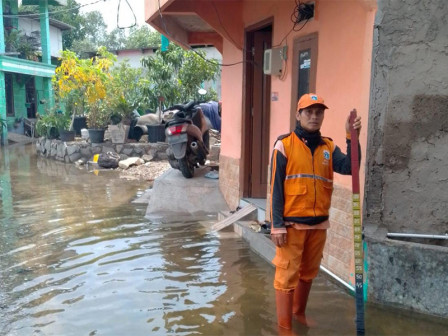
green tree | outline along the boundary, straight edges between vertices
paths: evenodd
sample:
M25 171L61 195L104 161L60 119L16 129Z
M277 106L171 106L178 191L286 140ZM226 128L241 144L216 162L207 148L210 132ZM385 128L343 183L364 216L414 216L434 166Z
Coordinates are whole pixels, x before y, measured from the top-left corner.
M219 71L219 65L217 60L205 60L205 52L201 51L186 51L174 44L170 44L166 52L157 51L153 56L146 57L142 59L142 64L147 70L147 76L151 79L151 83L147 88L145 92L149 99L151 109L156 109L158 104L158 96L164 97L167 106L185 102L191 100L196 100L199 98L197 92L203 82L215 79ZM211 99L216 99L216 93L212 92L207 97Z
M82 39L84 40L74 40L71 49L74 52L81 58L89 58L92 53L98 48L96 46L90 39L86 38Z
M125 30L123 29L116 28L109 33L105 35L105 39L103 43L104 46L109 50L120 50L125 48L125 43L127 39L126 37Z
M107 51L105 47L100 47L97 52L97 56L89 59L79 59L73 51L67 50L62 52L61 65L55 69L55 74L52 80L57 98L61 101L70 98L72 103L78 106L74 113L78 114L87 111L87 120L89 128L102 128L107 125L111 112L104 108L103 100L106 98L110 84L113 79L110 70L116 60L115 56Z
M149 81L146 77L142 68L132 68L127 61L118 63L111 71L113 79L110 83L110 87L108 90L110 93L107 101L109 106L114 113L124 119L129 118L134 109L143 112L148 106L147 96L144 91L149 84Z
M65 23L73 27L73 29L64 31L62 33L63 45L63 49L70 49L75 41L83 40L85 37L85 30L83 29L85 20L84 16L80 13L79 4L74 0L68 0L67 2L66 11L60 11L61 7L49 6L49 12L56 12L50 15L55 19Z
M158 47L161 42L161 35L156 31L151 31L148 25L138 27L134 27L129 30L129 35L125 43L125 49L137 49L151 47Z
M83 27L85 35L96 47L103 45L107 29L107 26L103 19L102 14L98 11L93 11L85 14L84 17L85 20L83 24Z

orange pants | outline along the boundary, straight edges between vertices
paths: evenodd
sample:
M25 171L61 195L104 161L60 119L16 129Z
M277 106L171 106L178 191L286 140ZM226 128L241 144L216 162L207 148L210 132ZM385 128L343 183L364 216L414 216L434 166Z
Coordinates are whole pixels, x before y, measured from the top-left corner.
M320 263L323 256L323 251L326 239L326 229L317 229L299 230L292 228L287 228L287 244L280 248L276 247L276 255L272 261L276 268L274 283L274 288L278 290L287 291L291 291L295 289L300 280L309 282L313 280L318 274Z

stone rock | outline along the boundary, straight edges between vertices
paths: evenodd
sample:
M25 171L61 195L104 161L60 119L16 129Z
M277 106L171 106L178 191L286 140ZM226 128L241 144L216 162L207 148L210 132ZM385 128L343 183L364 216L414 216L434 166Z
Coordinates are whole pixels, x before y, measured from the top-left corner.
M137 166L141 165L145 163L144 160L138 157L132 157L125 160L119 162L119 167L123 169L127 169L131 166L137 165Z
M63 159L66 153L67 146L65 142L60 142L58 143L57 144L57 157Z
M80 147L77 145L71 145L67 147L67 153L69 156L72 155L72 154L80 151Z
M91 148L89 147L82 147L80 151L82 156L85 157L91 157L93 153L92 152Z
M122 153L129 156L133 151L132 147L128 146L124 147L126 148L123 148Z
M56 157L57 155L57 148L56 144L52 144L51 147L49 154L50 157Z
M92 148L91 146L93 154L100 154L102 151L102 146L92 145Z
M148 154L144 154L141 158L146 162L152 161L154 159L154 155Z
M161 152L157 152L157 159L160 160L168 160L168 156L165 151L159 151Z
M51 140L48 140L48 138L45 142L44 146L45 150L43 153L48 155L49 152L50 154L51 150Z
M98 165L103 168L110 168L114 169L118 167L119 163L120 157L117 153L110 151L109 152L100 154L98 158Z
M154 147L150 147L147 151L147 155L149 155L153 157L156 157L157 155L157 149Z
M79 152L75 152L77 153L74 153L70 155L68 155L69 161L70 162L75 162L79 161L80 158L81 160L81 154Z

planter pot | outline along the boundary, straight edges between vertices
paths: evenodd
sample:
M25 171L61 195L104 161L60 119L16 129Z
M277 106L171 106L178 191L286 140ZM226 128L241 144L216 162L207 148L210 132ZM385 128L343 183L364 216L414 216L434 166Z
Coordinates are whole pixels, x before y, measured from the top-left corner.
M159 142L165 142L165 125L163 124L159 124L157 125L147 125L148 135L148 142L152 143Z
M108 128L109 133L112 143L120 144L122 143L126 143L128 139L129 130L129 126L127 125L117 124L119 125L109 125Z
M105 129L88 129L89 136L91 144L92 143L100 143L104 142L104 137Z
M47 138L50 139L57 139L59 136L59 130L55 127L50 127L47 131Z
M75 131L63 130L59 130L59 134L61 142L62 141L68 142L70 141L74 141L75 137Z
M87 128L87 118L84 116L75 116L74 119L73 124L73 128L78 136L81 136L81 129L86 128Z

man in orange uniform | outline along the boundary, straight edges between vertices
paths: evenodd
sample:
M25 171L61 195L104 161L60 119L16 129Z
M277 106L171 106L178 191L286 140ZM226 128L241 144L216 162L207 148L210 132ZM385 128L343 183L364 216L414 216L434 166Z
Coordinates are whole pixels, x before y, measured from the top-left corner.
M333 143L332 139L321 136L320 129L323 122L326 106L322 97L309 93L299 99L296 117L299 123L293 132L279 137L274 146L271 163L271 238L276 246L276 254L273 260L276 270L274 284L276 295L278 326L285 329L291 329L292 317L307 326L312 326L312 321L304 314L313 279L317 276L326 239L326 231L329 227L329 212L333 187L333 172L347 175L351 174L350 126L348 117L345 125L347 137L347 155L343 154L338 146ZM361 118L357 117L353 125L359 134L361 127Z

